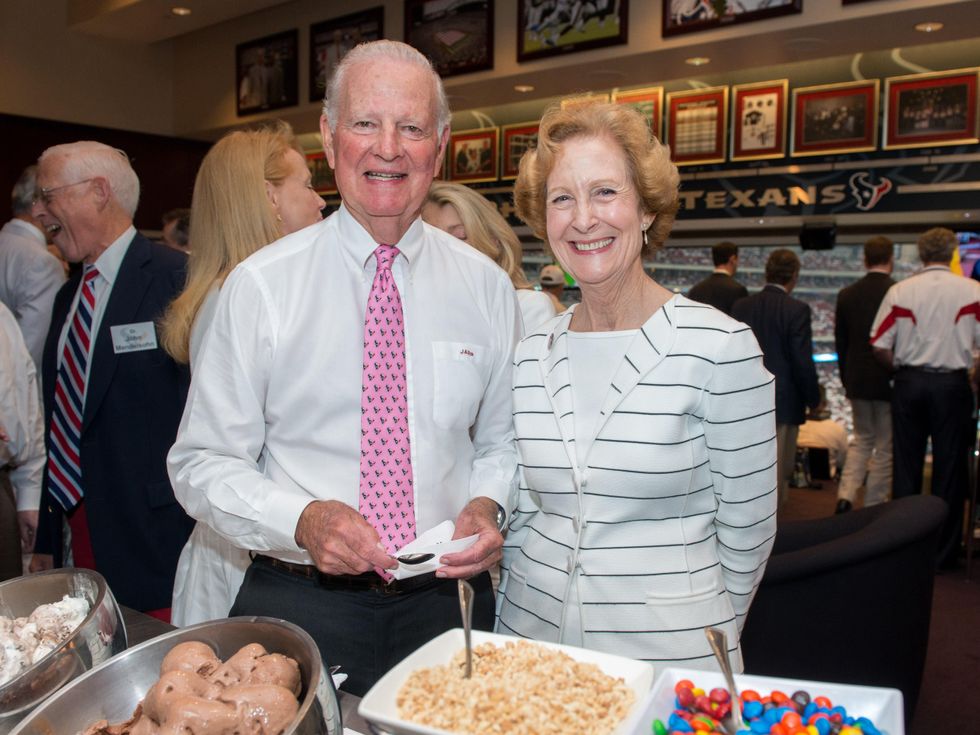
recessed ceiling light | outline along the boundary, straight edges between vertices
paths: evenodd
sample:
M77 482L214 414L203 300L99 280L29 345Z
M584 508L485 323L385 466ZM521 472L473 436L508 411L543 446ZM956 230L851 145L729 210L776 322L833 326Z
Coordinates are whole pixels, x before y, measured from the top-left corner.
M182 6L176 6L171 8L170 12L173 16L182 17L190 15L193 12L190 8Z
M701 56L698 56L685 59L685 63L689 65L696 66L701 66L710 63L710 58Z
M920 32L928 33L940 31L945 25L941 22L923 22L915 25L914 29Z
M534 91L535 87L532 85L523 84L519 84L514 86L514 90L520 93L528 93Z

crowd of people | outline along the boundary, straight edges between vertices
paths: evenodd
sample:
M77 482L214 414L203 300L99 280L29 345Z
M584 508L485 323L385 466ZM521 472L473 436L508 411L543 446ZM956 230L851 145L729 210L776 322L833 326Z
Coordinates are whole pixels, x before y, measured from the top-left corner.
M458 622L457 579L468 579L475 590L473 627L618 653L661 665L716 666L701 627L726 629L739 668L738 637L765 570L805 408L819 403L808 305L792 297L801 262L790 249L773 250L765 265L766 286L755 295L736 282L738 248L723 242L714 255L715 272L684 297L652 278L643 265L669 237L679 202L679 174L666 148L631 107L598 103L545 111L536 148L523 157L514 190L515 210L558 261L542 270L539 292L522 273L520 243L494 207L468 187L436 181L449 135L450 112L443 84L424 56L405 44L384 40L358 45L338 64L326 90L319 132L343 202L328 218L288 125L230 133L212 147L198 171L190 212L172 212L166 245L149 241L133 227L140 183L125 153L97 142L78 142L50 147L14 195L15 218L0 235L1 377L0 440L7 553L32 552L30 570L72 565L98 569L122 604L181 625L232 615L266 615L293 621L312 635L326 663L344 667L347 690L361 696L401 658ZM980 285L964 280L931 302L913 287L889 289L862 343L897 371L896 406L936 436L968 390L963 360L980 338ZM461 542L423 573L407 573L398 552L424 533ZM949 275L946 230L923 235L924 284ZM949 383L943 411L921 418L921 374ZM943 496L955 505L963 479L953 454L936 458ZM952 337L935 346L918 325L938 331L947 308L957 309ZM896 476L895 495L917 491L912 462ZM566 309L557 299L568 278L577 283L582 300ZM841 372L851 402L881 403ZM70 279L44 246L48 239L75 268ZM904 450L919 450L920 436L895 433ZM846 352L848 366L859 364L857 339ZM867 462L849 451L846 468ZM878 443L861 451L884 460Z

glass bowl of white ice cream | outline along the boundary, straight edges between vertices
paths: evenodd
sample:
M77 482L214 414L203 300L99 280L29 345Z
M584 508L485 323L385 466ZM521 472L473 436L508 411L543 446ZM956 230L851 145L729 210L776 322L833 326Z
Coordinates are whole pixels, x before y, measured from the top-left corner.
M93 570L65 568L20 577L0 583L0 735L4 735L40 703L62 686L127 648L126 631L119 608L103 577Z

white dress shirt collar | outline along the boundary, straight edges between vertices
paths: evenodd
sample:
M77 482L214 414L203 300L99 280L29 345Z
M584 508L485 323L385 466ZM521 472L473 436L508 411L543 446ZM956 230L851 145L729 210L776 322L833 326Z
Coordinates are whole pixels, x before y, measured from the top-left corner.
M136 232L135 228L131 225L99 255L94 264L102 277L111 285L117 277L130 243L135 236Z
M360 270L366 272L369 267L372 273L377 264L373 254L379 245L342 204L338 212L338 225L341 236L341 246L357 265ZM416 218L399 242L384 244L395 245L408 262L408 272L411 277L413 266L421 253L423 241L423 226L421 218Z

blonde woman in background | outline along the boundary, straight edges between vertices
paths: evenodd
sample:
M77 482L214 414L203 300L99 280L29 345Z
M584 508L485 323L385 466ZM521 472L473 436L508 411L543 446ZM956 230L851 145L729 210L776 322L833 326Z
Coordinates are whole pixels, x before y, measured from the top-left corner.
M189 256L187 286L170 306L162 324L162 345L179 362L190 363L192 374L216 307L218 291L231 270L251 254L283 236L320 221L324 201L312 188L309 171L289 125L281 122L270 128L232 132L213 146L203 160L195 182L190 230L191 240L195 245ZM250 561L248 554L199 521L181 553L176 575L172 606L172 622L179 627L227 616Z
M525 336L556 315L556 311L548 295L535 290L524 274L521 261L522 249L519 239L494 205L478 192L463 185L436 180L430 187L428 196L422 210L422 217L428 223L466 242L498 264L509 276L516 291Z

